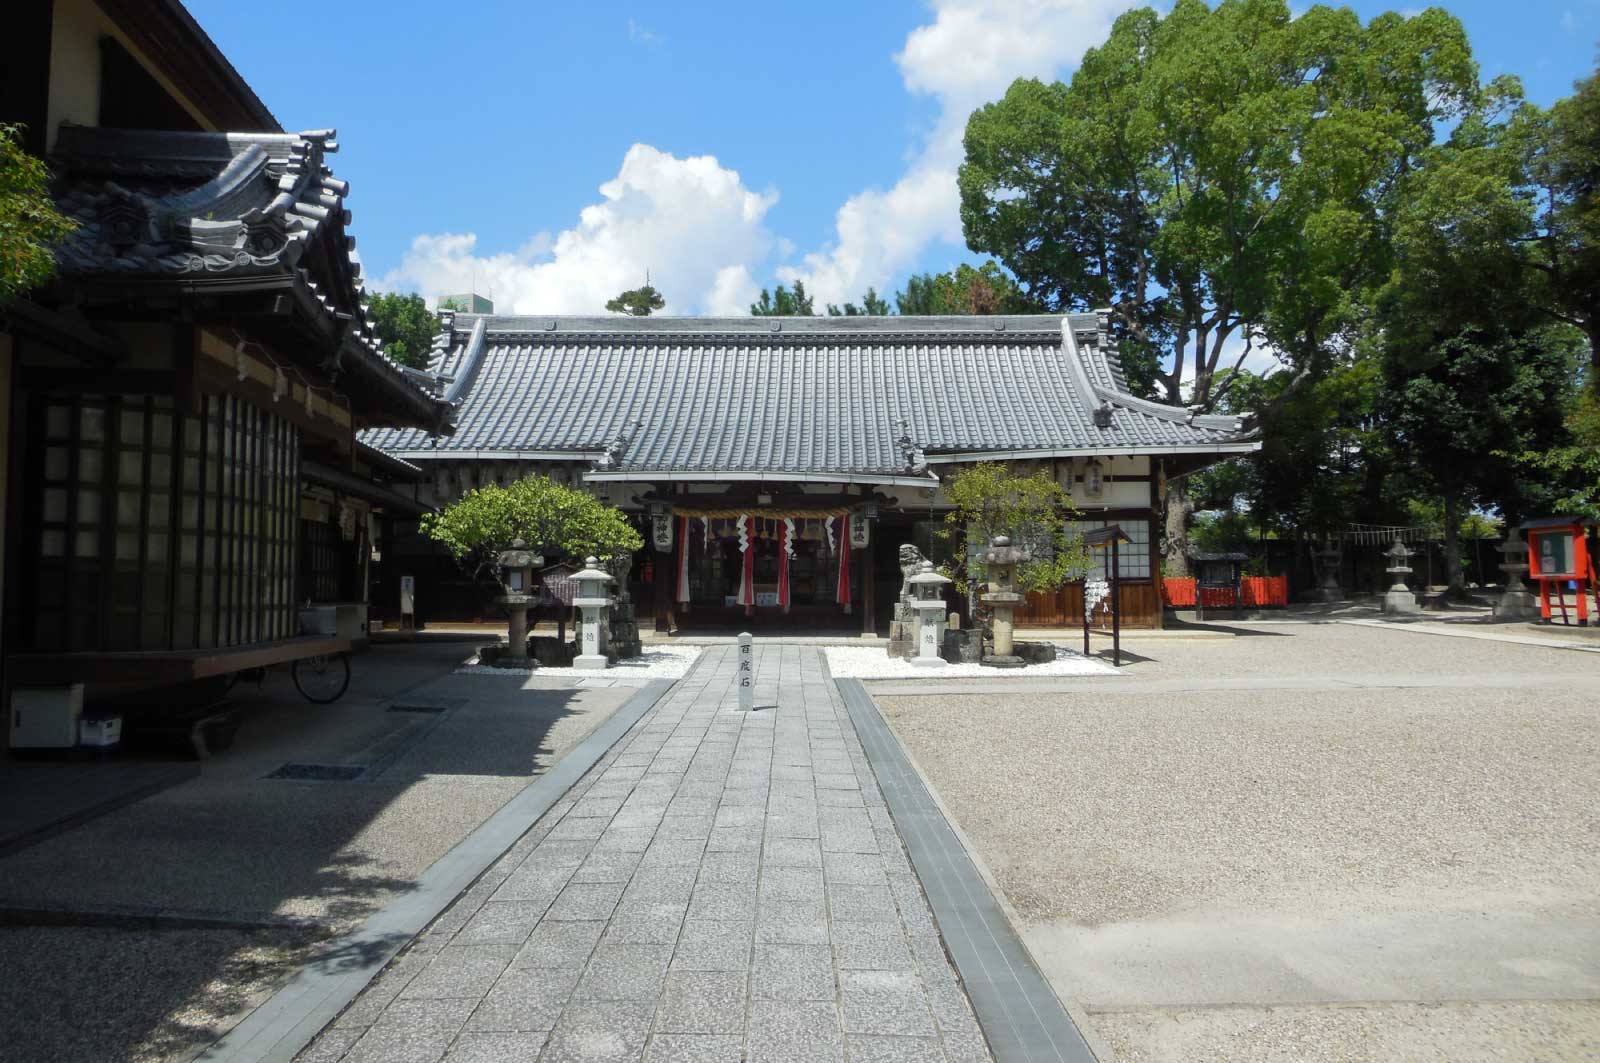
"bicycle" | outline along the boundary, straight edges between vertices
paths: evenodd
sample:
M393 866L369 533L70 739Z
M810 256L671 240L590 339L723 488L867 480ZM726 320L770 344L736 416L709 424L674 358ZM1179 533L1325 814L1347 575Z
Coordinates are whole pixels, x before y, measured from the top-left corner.
M328 654L318 654L293 660L289 665L291 678L297 691L310 702L316 704L329 704L341 698L347 691L350 680L349 654L345 650ZM259 684L265 677L267 667L262 667L231 673L227 678L225 688L229 690L242 679L250 679Z

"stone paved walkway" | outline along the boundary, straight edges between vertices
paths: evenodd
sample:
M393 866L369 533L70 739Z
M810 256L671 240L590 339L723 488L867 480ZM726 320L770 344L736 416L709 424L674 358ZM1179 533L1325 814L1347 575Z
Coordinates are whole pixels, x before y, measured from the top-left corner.
M757 646L755 712L737 708L733 647L716 647L549 813L301 1055L300 1063L482 1063L493 1060L778 1063L809 1061L986 1063L990 1057L846 711L815 646Z

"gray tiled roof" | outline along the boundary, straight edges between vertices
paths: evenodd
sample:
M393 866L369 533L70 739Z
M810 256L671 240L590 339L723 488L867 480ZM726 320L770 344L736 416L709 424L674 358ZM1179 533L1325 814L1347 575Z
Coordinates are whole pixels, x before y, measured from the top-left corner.
M1184 410L1138 400L1121 392L1122 375L1096 315L941 318L582 318L485 316L448 314L430 366L448 395L461 403L454 437L435 441L418 431L376 430L364 435L366 442L408 457L572 455L596 460L596 470L620 474L638 472L926 475L926 460L946 455L1028 451L1224 451L1248 439L1234 417L1193 418ZM1098 427L1093 409L1110 403L1110 425Z
M438 409L383 353L367 311L361 263L347 229L352 217L345 204L349 184L335 177L324 160L339 149L332 130L286 133L183 132L118 129L62 124L51 160L58 175L55 194L59 208L78 223L77 229L55 248L62 274L101 282L171 280L191 284L291 281L304 304L338 333L342 368L376 375L386 395L437 415Z

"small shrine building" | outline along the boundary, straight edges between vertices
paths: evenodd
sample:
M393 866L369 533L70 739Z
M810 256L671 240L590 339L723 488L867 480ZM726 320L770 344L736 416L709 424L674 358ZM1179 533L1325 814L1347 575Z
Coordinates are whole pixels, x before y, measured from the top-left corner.
M508 483L532 472L587 487L637 518L648 542L632 573L634 600L663 628L787 627L814 630L884 630L901 580L898 553L908 543L931 557L951 548L939 533L951 508L943 487L953 472L980 461L999 461L1028 472L1044 469L1070 491L1086 529L1119 523L1133 541L1123 555L1125 624L1160 625L1158 499L1161 481L1260 447L1236 417L1200 415L1131 395L1102 314L962 317L659 318L519 317L444 312L425 382L454 407L455 435L437 438L421 429L375 429L363 441L424 469L420 500L441 506L486 483ZM401 572L416 571L424 617L463 618L475 608L451 589L448 569L417 547L397 559ZM1022 623L1067 624L1082 620L1082 587L1032 597Z

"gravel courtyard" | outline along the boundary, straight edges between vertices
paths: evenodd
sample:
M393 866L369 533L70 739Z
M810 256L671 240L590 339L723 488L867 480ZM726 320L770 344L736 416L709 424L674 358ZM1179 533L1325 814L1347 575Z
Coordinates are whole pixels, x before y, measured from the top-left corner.
M1082 1006L1101 1049L1117 1061L1589 1060L1600 1054L1600 655L1340 624L1238 625L1234 639L1126 638L1137 659L1119 679L1079 678L985 687L951 681L914 696L908 683L874 687L882 709L1018 912L1024 937L1061 996Z

